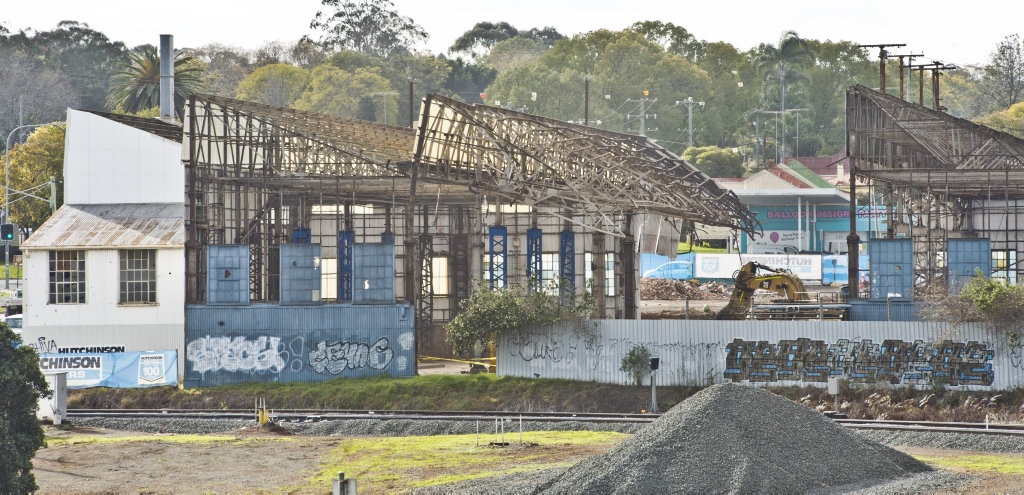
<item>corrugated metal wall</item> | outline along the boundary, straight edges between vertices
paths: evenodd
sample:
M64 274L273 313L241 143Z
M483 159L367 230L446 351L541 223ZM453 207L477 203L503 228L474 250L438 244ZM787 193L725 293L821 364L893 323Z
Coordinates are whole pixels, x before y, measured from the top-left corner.
M339 305L297 306L258 305L243 307L195 306L186 309L186 349L184 358L179 360L185 362L185 385L191 387L220 385L245 382L315 382L337 377L358 377L376 375L407 377L416 375L416 350L412 309L407 305Z
M642 345L660 360L657 385L706 385L734 381L780 385L826 385L829 377L853 382L922 387L945 385L984 390L1002 390L1024 386L1024 355L1020 346L1009 348L979 326L951 329L947 324L914 322L820 322L814 321L604 320L563 325L553 329L501 340L497 347L497 374L505 376L556 378L619 384L633 384L628 374L619 370L623 358L634 345Z

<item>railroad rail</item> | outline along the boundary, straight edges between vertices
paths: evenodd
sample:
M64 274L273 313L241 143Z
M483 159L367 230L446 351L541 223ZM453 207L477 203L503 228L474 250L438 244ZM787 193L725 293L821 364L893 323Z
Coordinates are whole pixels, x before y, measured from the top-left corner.
M493 420L503 418L543 422L555 422L576 421L588 423L649 423L659 418L660 414L622 414L557 412L433 411L320 410L303 409L271 410L269 416L272 421L336 421L366 419L389 420L441 420L456 421ZM994 423L872 420L862 419L832 418L837 423L852 429L875 430L938 432L1011 435L1024 437L1024 423ZM70 418L101 417L124 418L136 417L176 419L242 420L255 419L258 414L252 410L186 409L69 409L65 417Z

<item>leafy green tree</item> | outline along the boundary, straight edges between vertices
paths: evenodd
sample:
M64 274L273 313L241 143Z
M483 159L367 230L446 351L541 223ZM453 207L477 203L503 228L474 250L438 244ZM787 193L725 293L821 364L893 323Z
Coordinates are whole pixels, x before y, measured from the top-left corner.
M40 397L51 397L52 393L39 366L39 358L34 348L20 345L20 338L4 323L0 323L0 396L0 494L25 494L35 492L38 488L32 470L32 460L37 450L45 445L44 432L36 416Z
M831 155L844 149L846 129L845 103L846 89L855 84L876 85L878 74L877 63L870 59L864 49L851 42L819 42L808 39L807 44L811 51L817 54L818 62L806 68L802 94L801 110L784 114L786 144L790 146L793 156L808 156ZM898 75L898 69L892 72Z
M359 68L351 72L326 64L313 69L309 84L292 106L297 109L385 123L395 124L397 117L397 94L376 68Z
M237 89L237 98L244 100L277 106L286 107L290 106L298 100L309 85L311 78L311 73L305 69L288 64L281 63L267 65L257 69L239 82Z
M680 55L691 61L696 61L703 53L704 44L698 40L683 27L669 22L655 21L640 21L635 23L628 28L641 34L648 40L662 46L666 52Z
M428 34L410 18L401 16L395 9L392 0L322 0L322 6L333 9L333 12L318 11L309 28L323 32L318 42L327 50L348 49L384 58L395 53L413 51L412 47L428 39Z
M497 78L497 71L493 68L474 63L469 63L460 58L447 61L449 69L448 76L442 85L444 92L463 101L478 101L479 95Z
M160 56L158 47L146 45L130 52L130 62L120 67L113 77L111 91L107 98L107 106L109 110L134 113L160 106ZM174 86L173 90L174 100L173 105L175 116L182 120L185 102L191 95L199 92L205 82L205 66L201 61L180 50L174 50Z
M54 30L37 32L33 34L21 31L0 40L0 47L9 47L21 52L39 63L40 67L60 74L75 91L77 107L89 110L103 110L115 70L127 61L127 50L123 43L110 41L106 35L90 28L87 24L74 21L61 21ZM26 108L30 106L30 101L24 101Z
M56 187L56 197L51 198L50 180L52 176L58 185L63 182L63 171L65 132L65 126L45 126L35 129L24 144L13 146L10 152L10 172L9 176L11 189L10 205L12 221L25 228L36 229L52 214L53 210L63 204L63 187ZM50 203L41 198L49 199L53 203L52 208Z
M940 97L949 114L963 119L976 119L989 113L991 107L988 103L988 99L980 91L978 78L974 76L980 69L968 66L961 70L945 72L942 78L940 89ZM919 98L919 87L916 76L910 82L911 89L908 94L908 100L916 102Z
M204 63L206 68L206 83L202 92L225 97L232 97L236 96L238 84L254 69L252 60L245 50L214 43L189 51L190 55Z
M496 43L491 49L488 55L481 58L481 62L486 65L495 68L499 73L517 67L535 64L547 47L542 41L528 36L518 36Z
M1024 102L1016 104L1005 110L994 113L981 118L977 119L977 123L1015 136L1024 140Z
M711 177L720 178L726 178L741 177L744 172L741 156L729 149L723 149L716 146L687 148L681 157Z
M484 285L478 286L468 298L462 301L459 313L445 325L447 332L447 339L456 355L466 355L478 345L494 345L500 337L514 335L532 328L555 324L560 321L585 319L593 307L593 302L587 291L583 291L566 306L559 305L559 296L540 290L531 291L514 284L502 289L490 290Z
M991 55L988 63L981 68L981 76L978 89L992 102L992 110L1000 110L1005 109L1016 103L1024 100L1024 47L1019 36L1015 34L1007 37L999 44Z
M480 22L458 37L448 50L451 55L466 55L471 59L475 59L486 54L496 43L512 38L519 35L518 29L505 22L494 23L490 22Z

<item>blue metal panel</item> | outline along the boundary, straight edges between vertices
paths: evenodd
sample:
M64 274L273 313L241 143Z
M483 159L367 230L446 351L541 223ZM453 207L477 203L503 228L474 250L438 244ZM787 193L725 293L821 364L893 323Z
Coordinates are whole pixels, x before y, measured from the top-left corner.
M207 304L214 305L249 305L249 274L250 258L248 245L209 245L207 249Z
M344 302L351 301L353 296L353 247L355 240L355 231L348 230L338 232L338 300Z
M890 299L894 297L903 300L909 300L913 298L914 267L913 262L912 243L911 239L872 239L869 243L870 273L870 296L874 299ZM899 296L890 296L890 294L899 294Z
M541 229L532 228L527 230L527 269L528 289L531 291L540 289L542 278L542 239L543 235Z
M946 279L950 293L956 292L966 283L979 272L987 278L991 273L991 240L986 239L947 239L947 253L948 259Z
M309 305L320 304L321 274L321 244L285 244L280 246L281 286L280 301L282 305Z
M491 226L489 229L489 273L490 289L492 290L507 287L507 227L501 226Z
M570 230L563 230L560 235L559 277L560 299L561 304L567 304L575 293L575 242L574 232Z
M292 236L292 243L311 243L311 233L310 229L296 228L298 229L293 229Z
M361 243L353 245L353 284L352 303L357 304L395 304L395 270L394 266L395 250L393 244L383 243Z
M360 306L345 304L317 306L281 306L268 304L245 307L194 306L186 308L185 385L191 387L215 386L246 382L316 382L338 377L360 377L380 375L407 377L415 375L415 339L412 308L404 304L384 306Z

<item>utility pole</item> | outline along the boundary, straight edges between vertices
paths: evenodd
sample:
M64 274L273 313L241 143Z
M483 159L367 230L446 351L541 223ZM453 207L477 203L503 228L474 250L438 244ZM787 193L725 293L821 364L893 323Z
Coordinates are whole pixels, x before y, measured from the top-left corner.
M627 114L627 119L639 118L640 128L639 134L646 137L646 119L649 115L645 111L651 107L647 104L652 104L657 102L657 98L653 99L648 99L649 94L649 90L645 89L643 91L644 98L637 100L628 99L627 102L638 102L640 105L639 110L639 114L635 115ZM657 119L657 114L650 114L653 119Z
M692 116L694 107L699 106L702 110L706 103L702 101L694 101L691 95L685 100L675 102L675 105L683 105L687 107L688 111L688 148L693 148L693 133Z
M900 79L900 98L905 100L905 87L904 68L908 66L913 63L914 58L923 56L923 54L901 54L899 55L890 55L891 57L895 57L899 59ZM904 57L908 57L908 62L906 66L904 63Z
M857 48L879 48L879 80L881 81L879 84L879 89L884 95L886 92L886 59L889 55L889 52L885 49L889 47L906 46L906 43L881 43L883 44L871 45L857 45Z

